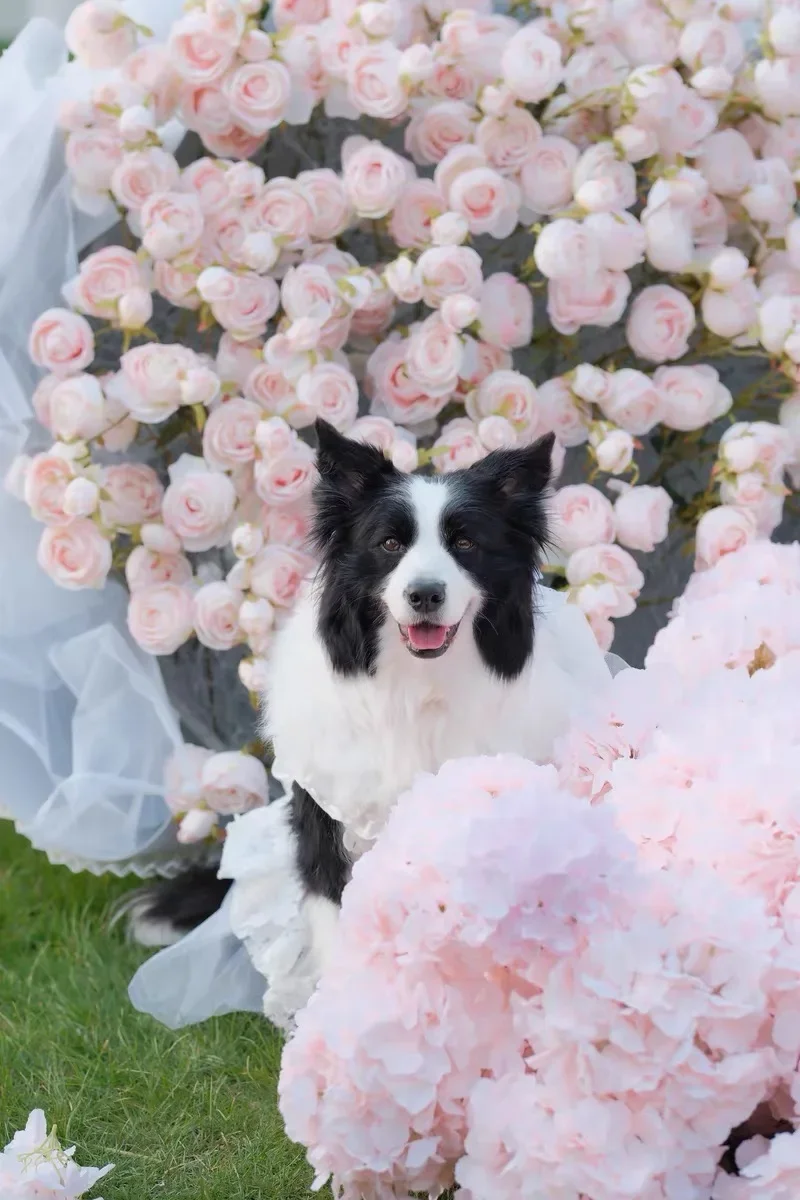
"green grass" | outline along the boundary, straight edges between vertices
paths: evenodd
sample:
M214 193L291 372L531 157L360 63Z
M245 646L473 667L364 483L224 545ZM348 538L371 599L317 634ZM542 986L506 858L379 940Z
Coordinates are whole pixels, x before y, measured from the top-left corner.
M41 1107L65 1144L78 1144L77 1161L95 1166L114 1161L116 1168L98 1187L105 1200L291 1200L307 1196L311 1177L303 1150L286 1141L275 1099L282 1041L266 1021L254 1015L230 1015L175 1034L131 1009L126 992L128 981L144 954L105 927L109 906L131 883L70 873L66 868L51 866L0 819L0 1147L35 1107Z

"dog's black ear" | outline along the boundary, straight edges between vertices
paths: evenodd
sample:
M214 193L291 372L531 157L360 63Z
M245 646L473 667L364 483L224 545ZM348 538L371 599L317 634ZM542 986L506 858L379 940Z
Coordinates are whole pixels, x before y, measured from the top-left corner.
M491 482L508 499L525 498L542 493L550 482L552 471L552 453L556 435L550 432L528 447L494 451L471 469Z
M318 442L317 467L321 478L324 482L337 485L352 493L357 493L372 481L395 472L395 468L379 448L344 436L322 418L315 421L315 430Z

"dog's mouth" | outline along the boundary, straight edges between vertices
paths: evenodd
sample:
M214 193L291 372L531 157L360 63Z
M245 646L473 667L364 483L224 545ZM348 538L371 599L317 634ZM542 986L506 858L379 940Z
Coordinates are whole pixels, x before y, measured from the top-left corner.
M458 630L460 623L448 626L426 623L421 623L399 626L401 634L408 650L417 657L426 658L435 658L444 654L450 646Z

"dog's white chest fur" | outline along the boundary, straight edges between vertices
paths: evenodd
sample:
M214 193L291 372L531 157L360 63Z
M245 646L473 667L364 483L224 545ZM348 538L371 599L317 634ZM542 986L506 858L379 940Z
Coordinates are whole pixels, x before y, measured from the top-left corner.
M486 670L471 636L459 636L445 656L433 661L419 661L409 654L391 628L387 627L376 673L348 678L335 674L317 635L313 593L310 589L278 637L273 653L265 725L275 747L275 774L287 787L294 781L307 790L330 815L344 825L346 847L357 855L379 834L395 801L421 772L436 772L449 758L514 752L540 762L550 758L554 740L566 727L570 712L589 678L595 684L609 673L582 616L572 609L567 618L567 639L574 644L569 663L563 662L563 630L554 631L545 612L537 625L536 647L533 658L515 681L503 681Z

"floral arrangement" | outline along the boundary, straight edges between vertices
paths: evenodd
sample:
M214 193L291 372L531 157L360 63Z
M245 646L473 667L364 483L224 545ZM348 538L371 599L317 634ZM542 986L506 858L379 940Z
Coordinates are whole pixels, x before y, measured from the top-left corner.
M456 1182L467 1200L570 1195L602 1200L688 1196L703 1200L787 1200L800 1184L800 1036L796 1000L800 977L797 758L800 741L800 646L794 632L800 588L800 547L754 543L693 578L667 628L657 636L644 671L622 671L576 722L549 767L504 757L452 761L400 799L379 841L356 865L344 898L337 953L284 1051L279 1100L289 1136L307 1146L319 1185L329 1177L341 1197L439 1195ZM714 623L703 614L716 603Z
M113 1169L113 1165L97 1168L79 1167L74 1160L75 1146L63 1149L57 1137L55 1126L48 1133L44 1112L38 1109L31 1112L24 1129L15 1133L11 1141L0 1154L0 1183L4 1200L77 1200L93 1188L96 1183Z
M112 573L127 581L130 635L149 654L171 656L193 637L213 652L237 654L240 679L255 702L269 670L269 644L313 563L305 544L316 457L305 432L319 415L350 436L374 442L403 470L455 471L500 448L556 432L555 540L548 578L585 612L602 647L610 647L615 621L635 611L650 553L674 528L693 539L702 568L776 530L800 451L800 220L794 212L800 156L800 24L790 4L703 0L576 0L539 14L525 2L495 12L489 0L275 0L192 0L160 44L114 0L85 0L70 16L66 40L79 62L98 73L92 93L64 103L60 116L75 202L88 212L118 211L122 242L90 253L64 291L64 305L41 314L30 331L30 356L43 373L32 403L53 444L17 460L7 482L43 525L38 562L64 588L101 588ZM186 842L216 835L221 816L264 802L268 781L250 747L217 756L188 746L171 765L165 791ZM184 166L164 147L163 130L176 119L202 141L203 153ZM270 170L274 149L289 149L297 166L290 176ZM687 460L699 469L693 485L679 471ZM740 367L749 382L732 394Z

